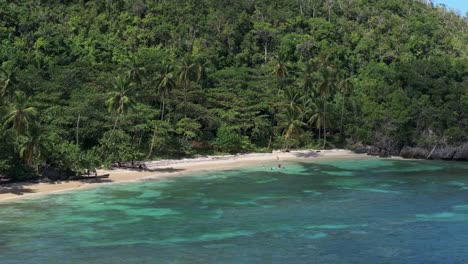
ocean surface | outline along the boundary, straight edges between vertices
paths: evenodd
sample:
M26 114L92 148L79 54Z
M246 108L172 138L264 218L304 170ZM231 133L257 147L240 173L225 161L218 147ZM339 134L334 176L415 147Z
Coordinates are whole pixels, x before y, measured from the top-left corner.
M271 163L262 163L242 170L218 171L163 180L121 184L110 184L95 188L38 197L0 204L0 264L51 263L185 263L189 264L234 263L329 263L334 264L347 263L468 263L468 163L434 161L394 160L364 158L360 159L311 160L306 163L284 163L281 169Z

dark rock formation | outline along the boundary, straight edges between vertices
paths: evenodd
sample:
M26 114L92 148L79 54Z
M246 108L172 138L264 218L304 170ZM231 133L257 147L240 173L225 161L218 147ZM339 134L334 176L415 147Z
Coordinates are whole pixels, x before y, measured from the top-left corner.
M437 147L434 151L430 157L430 159L447 160L452 160L454 156L457 151L457 147L443 146L441 147Z
M384 157L392 155L398 155L404 158L421 159L448 160L464 161L468 161L468 144L456 147L443 145L437 146L434 148L417 147L413 147L405 146L401 150L390 144L383 146L378 145L366 146L360 143L357 143L350 146L349 148L356 153L362 154L365 153L369 155Z
M437 160L449 160L464 161L468 161L468 144L458 147L448 146L436 146L431 154L431 149L427 148L415 147L405 147L400 151L400 156L404 158L410 158L425 159L427 158Z
M400 152L400 156L404 158L422 159L426 159L430 152L431 151L423 148L415 147L404 147Z
M462 161L468 161L468 144L466 144L462 146L458 148L458 149L454 155L453 158L453 160Z
M53 167L49 166L45 166L47 167L44 167L41 173L42 177L47 178L53 181L58 180L60 177L60 172Z

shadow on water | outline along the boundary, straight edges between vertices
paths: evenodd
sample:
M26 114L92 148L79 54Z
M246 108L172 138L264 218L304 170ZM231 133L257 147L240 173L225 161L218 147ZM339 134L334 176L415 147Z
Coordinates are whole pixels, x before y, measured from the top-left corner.
M357 166L353 168L330 164L316 163L297 163L304 168L304 173L311 174L321 174L319 175L327 174L329 175L335 173L341 173L345 171L349 173L345 176L370 176L374 177L379 176L395 176L395 172L399 173L398 177L426 175L428 171L440 171L449 169L457 171L462 170L466 170L466 168L450 166L454 164L448 164L442 163L438 164L434 164L434 162L420 161L387 160L383 159L381 160L375 160L381 163L374 166L358 167ZM358 164L359 160L356 160L354 164Z

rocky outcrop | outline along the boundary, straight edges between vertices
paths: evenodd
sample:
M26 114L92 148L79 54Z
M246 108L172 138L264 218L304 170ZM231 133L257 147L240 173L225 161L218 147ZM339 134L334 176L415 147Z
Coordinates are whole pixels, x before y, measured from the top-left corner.
M400 151L400 156L404 158L410 158L425 159L427 158L437 160L449 160L464 161L468 161L468 144L456 147L450 146L438 146L433 149L433 151L427 148L415 147L405 147Z
M404 147L400 152L400 156L404 158L421 159L426 159L428 156L430 152L431 151L424 148L414 147Z
M453 160L462 161L468 161L468 144L464 144L466 145L461 146L454 155L453 158Z
M366 146L360 143L352 144L348 148L356 153L362 154L367 153L365 154L376 156L385 157L393 155L397 156L398 155L404 158L421 159L448 160L464 161L468 161L468 143L458 147L442 145L431 148L419 147L412 147L406 146L399 150L392 146L376 146L378 145L370 146Z
M452 160L454 156L457 151L457 149L456 147L444 146L443 147L439 147L435 149L431 156L430 155L429 159L444 160Z
M356 144L351 145L350 144L349 149L356 153L361 154L365 154L382 157L387 157L393 155L399 155L399 149L396 148L391 145L385 146L381 144L377 145L368 145L366 146L360 143L356 143Z

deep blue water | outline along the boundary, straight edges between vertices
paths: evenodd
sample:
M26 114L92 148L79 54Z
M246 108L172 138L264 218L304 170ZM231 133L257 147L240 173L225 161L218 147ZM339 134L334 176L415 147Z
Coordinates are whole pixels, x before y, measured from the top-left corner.
M95 188L33 198L0 205L0 263L204 263L334 263L468 263L468 163L428 161L406 161L365 158L367 159L313 160L307 163L286 163L284 169L270 169L271 163L241 170L206 173L164 180L110 185Z

